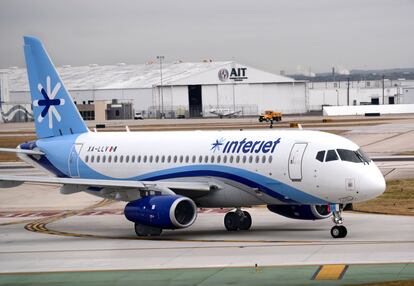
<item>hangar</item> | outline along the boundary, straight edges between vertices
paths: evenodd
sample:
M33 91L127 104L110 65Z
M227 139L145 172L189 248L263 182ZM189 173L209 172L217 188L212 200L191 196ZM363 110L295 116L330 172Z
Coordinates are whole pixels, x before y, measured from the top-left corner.
M286 114L303 113L307 111L307 87L305 82L267 72L232 61L217 62L209 61L194 63L175 62L171 63L162 63L157 61L139 65L127 65L123 63L112 65L99 66L95 64L77 67L63 66L58 68L61 78L70 92L83 116L92 119L102 120L104 116L109 119L129 112L111 112L110 108L132 108L136 112L140 112L147 118L207 117L216 116L209 111L216 109L223 109L235 111L244 116L257 115L267 109L277 110ZM11 68L0 73L1 96L3 103L2 110L3 116L14 107L14 112L20 109L15 106L20 106L27 109L26 113L31 113L29 91L25 69Z

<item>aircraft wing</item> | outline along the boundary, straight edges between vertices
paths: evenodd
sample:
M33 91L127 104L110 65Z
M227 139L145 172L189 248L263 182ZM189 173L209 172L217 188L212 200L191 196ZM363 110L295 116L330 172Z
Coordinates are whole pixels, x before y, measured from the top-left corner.
M116 180L94 179L68 178L48 177L0 175L0 186L5 188L17 186L25 182L53 184L63 185L60 193L67 194L88 190L90 187L97 191L102 191L102 195L112 194L117 199L129 201L132 198L136 199L140 197L142 192L152 192L159 195L169 195L176 194L175 190L182 191L193 191L199 193L206 193L214 189L220 188L216 183L204 182L192 182L170 181L136 181Z
M15 148L0 148L0 152L4 152L19 153L33 155L44 155L44 153L40 151L34 150L30 150Z

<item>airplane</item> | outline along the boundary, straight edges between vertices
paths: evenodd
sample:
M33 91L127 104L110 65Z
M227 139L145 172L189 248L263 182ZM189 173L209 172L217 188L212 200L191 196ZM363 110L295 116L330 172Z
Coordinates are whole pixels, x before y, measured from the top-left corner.
M233 208L224 216L224 226L229 231L245 231L251 229L252 216L242 208L266 204L269 211L289 218L303 220L315 220L332 218L334 224L330 232L333 238L344 238L348 231L343 224L342 211L345 204L373 199L385 192L385 180L375 163L354 143L347 139L333 134L307 130L205 131L155 132L91 132L85 124L40 40L34 37L24 36L24 49L34 114L37 139L20 144L16 149L1 148L2 152L15 152L23 161L48 172L50 176L22 176L0 175L0 187L4 188L16 186L26 182L48 183L61 185L60 192L64 194L84 192L100 197L127 202L124 211L125 217L134 224L136 236L159 236L164 229L177 229L190 227L196 221L198 208Z
M220 118L227 117L231 118L230 117L238 115L240 112L241 114L241 110L237 111L231 110L233 109L225 108L213 108L209 110L209 113L216 115Z

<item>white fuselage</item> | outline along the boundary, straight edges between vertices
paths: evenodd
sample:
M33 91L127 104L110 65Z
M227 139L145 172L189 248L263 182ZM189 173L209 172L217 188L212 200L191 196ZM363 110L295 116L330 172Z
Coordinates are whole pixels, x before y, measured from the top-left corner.
M68 176L84 178L99 178L129 180L174 180L197 181L214 180L223 186L223 190L195 199L199 205L215 207L287 203L310 204L337 203L346 203L367 200L377 196L385 190L384 178L374 163L350 162L339 159L330 161L317 161L317 152L340 149L355 151L359 149L357 145L346 139L336 135L322 132L299 130L269 130L265 131L217 131L151 132L116 132L84 133L76 137L75 141L69 144L63 141L60 148L48 148L47 139L39 143L53 165L57 166L66 164ZM69 156L62 156L62 152L69 152Z

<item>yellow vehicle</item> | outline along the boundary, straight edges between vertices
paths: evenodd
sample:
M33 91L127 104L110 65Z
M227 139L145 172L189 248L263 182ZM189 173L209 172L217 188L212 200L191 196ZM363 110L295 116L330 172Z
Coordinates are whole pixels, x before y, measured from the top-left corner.
M276 112L272 110L266 110L264 114L260 115L259 120L259 122L267 121L265 122L274 121L281 121L282 119L282 113L280 112Z

